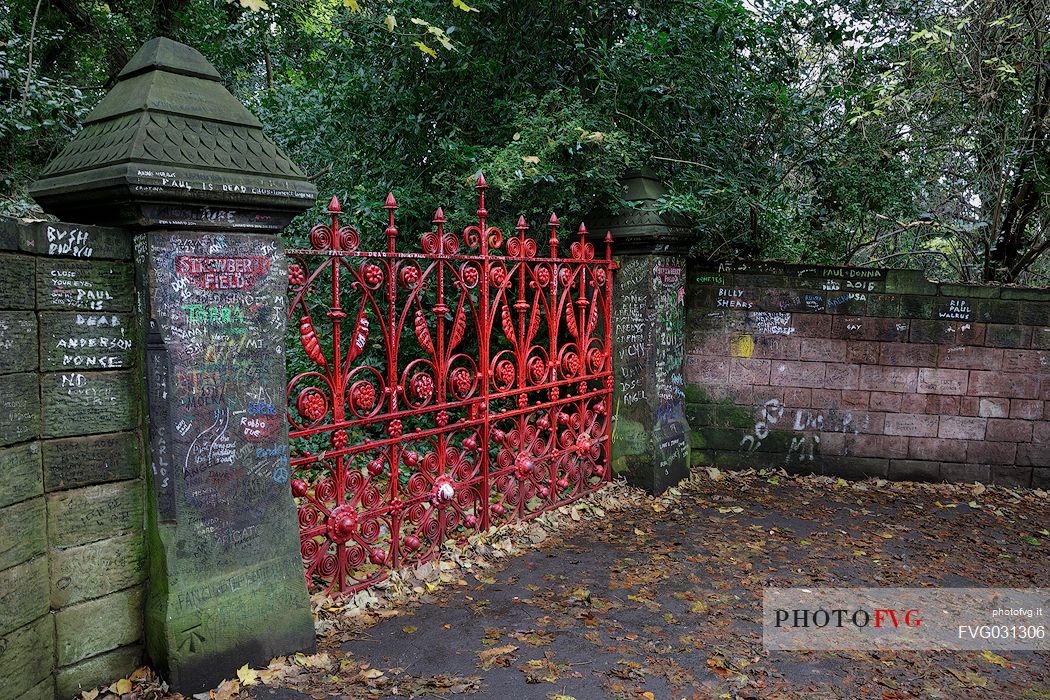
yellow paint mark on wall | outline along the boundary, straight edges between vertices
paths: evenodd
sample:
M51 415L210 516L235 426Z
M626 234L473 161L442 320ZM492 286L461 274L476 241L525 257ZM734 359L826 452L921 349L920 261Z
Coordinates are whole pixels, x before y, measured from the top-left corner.
M745 333L732 336L730 341L731 349L731 355L735 357L751 358L754 351L754 340L750 334Z

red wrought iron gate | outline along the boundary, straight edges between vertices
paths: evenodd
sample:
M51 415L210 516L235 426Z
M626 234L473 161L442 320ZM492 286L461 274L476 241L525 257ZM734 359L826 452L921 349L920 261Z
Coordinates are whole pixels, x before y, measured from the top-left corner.
M597 489L610 475L611 331L612 263L608 234L603 259L597 259L582 224L567 257L558 257L557 216L551 215L546 258L521 219L509 238L487 222L484 177L478 179L478 220L458 234L448 230L441 208L434 214L434 229L421 236L419 253L399 251L394 196L387 196L386 251L362 251L358 231L340 222L340 203L332 198L329 221L310 230L310 248L289 250L289 321L297 339L288 359L295 374L287 388L293 493L297 501L302 555L309 584L348 593L383 579L391 569L422 562L439 554L443 541L513 520L532 517Z

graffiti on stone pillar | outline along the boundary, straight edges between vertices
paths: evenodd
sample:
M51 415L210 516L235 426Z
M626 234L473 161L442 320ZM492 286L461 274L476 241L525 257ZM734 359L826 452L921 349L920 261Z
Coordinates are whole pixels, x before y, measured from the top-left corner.
M275 238L268 236L201 234L151 234L151 304L157 332L148 357L150 393L154 416L163 416L151 435L154 475L161 517L191 518L193 536L184 541L184 551L250 549L255 546L267 507L283 499L266 497L287 490L288 458L285 420L276 407L283 405L284 365L280 357L284 345L271 339L283 337L286 278L284 259Z

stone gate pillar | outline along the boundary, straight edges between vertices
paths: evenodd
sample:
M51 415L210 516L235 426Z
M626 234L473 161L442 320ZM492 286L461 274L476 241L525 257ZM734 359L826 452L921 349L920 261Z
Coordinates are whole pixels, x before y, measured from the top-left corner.
M591 230L596 233L612 232L614 258L620 266L615 276L612 315L614 373L616 378L613 402L613 429L612 456L614 473L625 473L629 482L657 495L689 474L689 428L684 412L684 320L685 256L694 236L682 217L657 211L656 200L667 191L650 170L624 178L625 199L636 204L617 216L592 221Z
M288 485L288 445L285 402L286 263L277 233L314 201L316 190L303 173L264 135L260 123L223 87L214 68L195 49L160 37L143 46L119 75L117 84L85 121L84 128L48 167L30 192L46 211L70 222L119 225L133 230L146 344L145 374L148 396L151 467L146 507L150 572L145 616L148 657L178 691L190 694L213 686L245 663L264 664L273 656L314 647L313 623L300 561L296 513Z

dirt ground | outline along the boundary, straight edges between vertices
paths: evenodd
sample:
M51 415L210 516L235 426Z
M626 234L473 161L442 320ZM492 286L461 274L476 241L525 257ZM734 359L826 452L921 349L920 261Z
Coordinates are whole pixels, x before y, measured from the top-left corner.
M1047 528L1050 524L1050 500L1028 493L925 485L853 484L827 479L799 479L756 475L697 479L668 509L650 504L597 519L563 538L551 536L541 546L469 581L427 597L402 615L383 620L344 641L322 643L322 651L385 671L381 683L371 689L333 682L293 689L253 691L258 698L294 698L354 694L445 696L460 693L489 698L965 698L1050 698L1050 652L901 652L763 652L761 640L761 593L764 586L1042 587L1050 584Z
M1045 587L1050 585L1050 497L1047 493L967 486L844 482L835 479L754 473L734 474L701 471L673 499L642 499L618 512L572 513L566 529L520 531L533 542L520 555L500 557L490 568L452 569L441 576L448 584L426 584L396 610L360 615L343 625L338 602L323 604L318 654L276 660L267 670L247 671L239 696L271 700L342 697L454 697L577 700L596 698L720 698L1037 699L1050 698L1050 652L765 652L761 643L761 595L764 587L833 586L898 587ZM482 552L501 549L496 539ZM224 689L234 698L239 682Z

